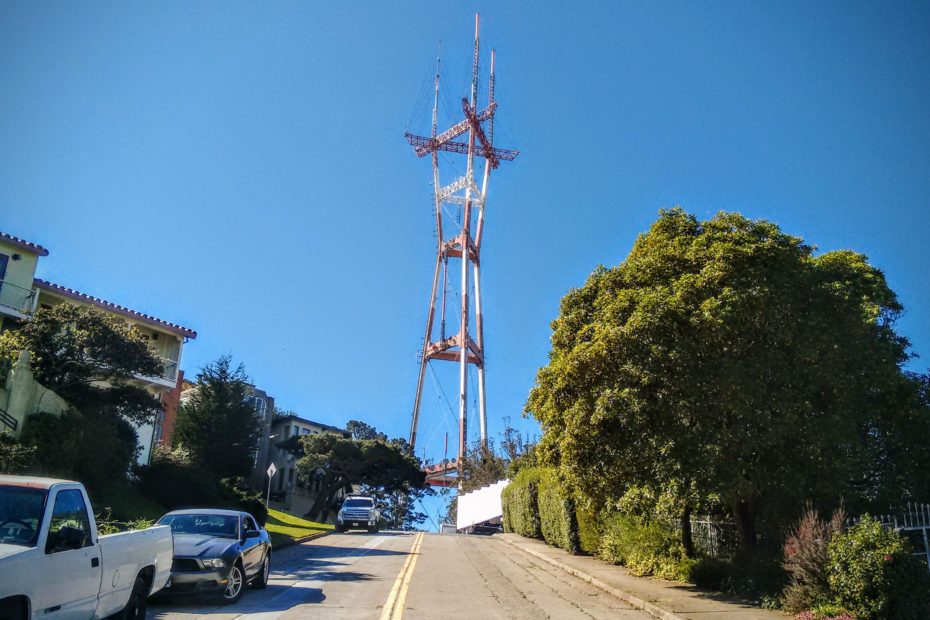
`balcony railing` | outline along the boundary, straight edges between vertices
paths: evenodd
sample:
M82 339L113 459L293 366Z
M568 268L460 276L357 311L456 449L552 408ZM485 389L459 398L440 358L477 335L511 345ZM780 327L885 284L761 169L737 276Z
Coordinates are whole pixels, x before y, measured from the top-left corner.
M161 376L161 377L176 382L178 370L178 361L163 357L161 358L163 370Z
M0 306L13 310L22 315L28 315L32 313L36 292L35 290L18 286L0 279Z

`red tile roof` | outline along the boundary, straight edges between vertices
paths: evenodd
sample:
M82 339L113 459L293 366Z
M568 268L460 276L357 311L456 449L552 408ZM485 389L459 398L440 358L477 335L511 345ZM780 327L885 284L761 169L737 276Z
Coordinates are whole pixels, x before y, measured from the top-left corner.
M90 304L121 315L159 326L175 333L191 338L197 338L197 333L190 329L113 303L69 288L36 278L34 282L36 287L45 289L72 299Z
M12 244L24 250L39 256L46 256L49 254L48 250L40 245L36 244L6 233L0 232L0 240L2 240Z

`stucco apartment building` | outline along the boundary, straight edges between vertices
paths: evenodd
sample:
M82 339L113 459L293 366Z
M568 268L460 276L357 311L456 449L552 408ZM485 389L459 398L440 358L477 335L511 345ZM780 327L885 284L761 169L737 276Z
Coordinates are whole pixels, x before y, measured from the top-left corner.
M319 479L303 479L298 475L295 456L276 445L292 437L328 432L335 433L348 437L349 433L344 429L306 419L295 414L275 415L272 422L269 440L268 461L266 467L274 462L277 471L271 483L271 499L274 506L298 514L305 514L311 507L319 489ZM267 490L268 479L266 475L264 481Z
M0 231L0 332L29 320L37 310L64 303L92 307L118 317L143 334L162 361L162 371L154 376L136 375L133 380L160 400L166 410L153 423L137 428L141 451L138 462L145 464L149 462L153 448L165 438L165 416L173 418L177 410L183 377L180 367L184 345L198 335L188 328L46 280L35 277L38 260L49 255L49 250L39 245ZM33 381L26 361L21 358L6 377L0 377L0 430L12 431L17 436L20 432L27 416L37 412L60 413L67 404Z

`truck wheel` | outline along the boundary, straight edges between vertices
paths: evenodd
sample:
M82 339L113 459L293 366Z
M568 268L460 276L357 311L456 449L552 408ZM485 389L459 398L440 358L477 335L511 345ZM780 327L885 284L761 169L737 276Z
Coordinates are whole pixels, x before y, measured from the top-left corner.
M253 587L256 589L263 589L267 587L270 574L270 566L271 554L270 551L266 554L262 567L253 582Z
M147 602L147 582L140 576L135 581L129 600L123 610L115 616L120 620L144 620L146 614Z
M229 574L226 588L223 592L222 596L224 604L232 604L236 602L241 598L245 584L245 575L241 564L238 560L232 568Z

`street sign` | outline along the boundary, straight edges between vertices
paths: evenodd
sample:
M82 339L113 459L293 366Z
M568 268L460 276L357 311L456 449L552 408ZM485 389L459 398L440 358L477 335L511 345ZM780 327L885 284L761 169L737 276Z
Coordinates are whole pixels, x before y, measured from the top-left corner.
M273 478L277 471L277 469L274 463L271 463L268 468L266 472L269 478L269 479Z

